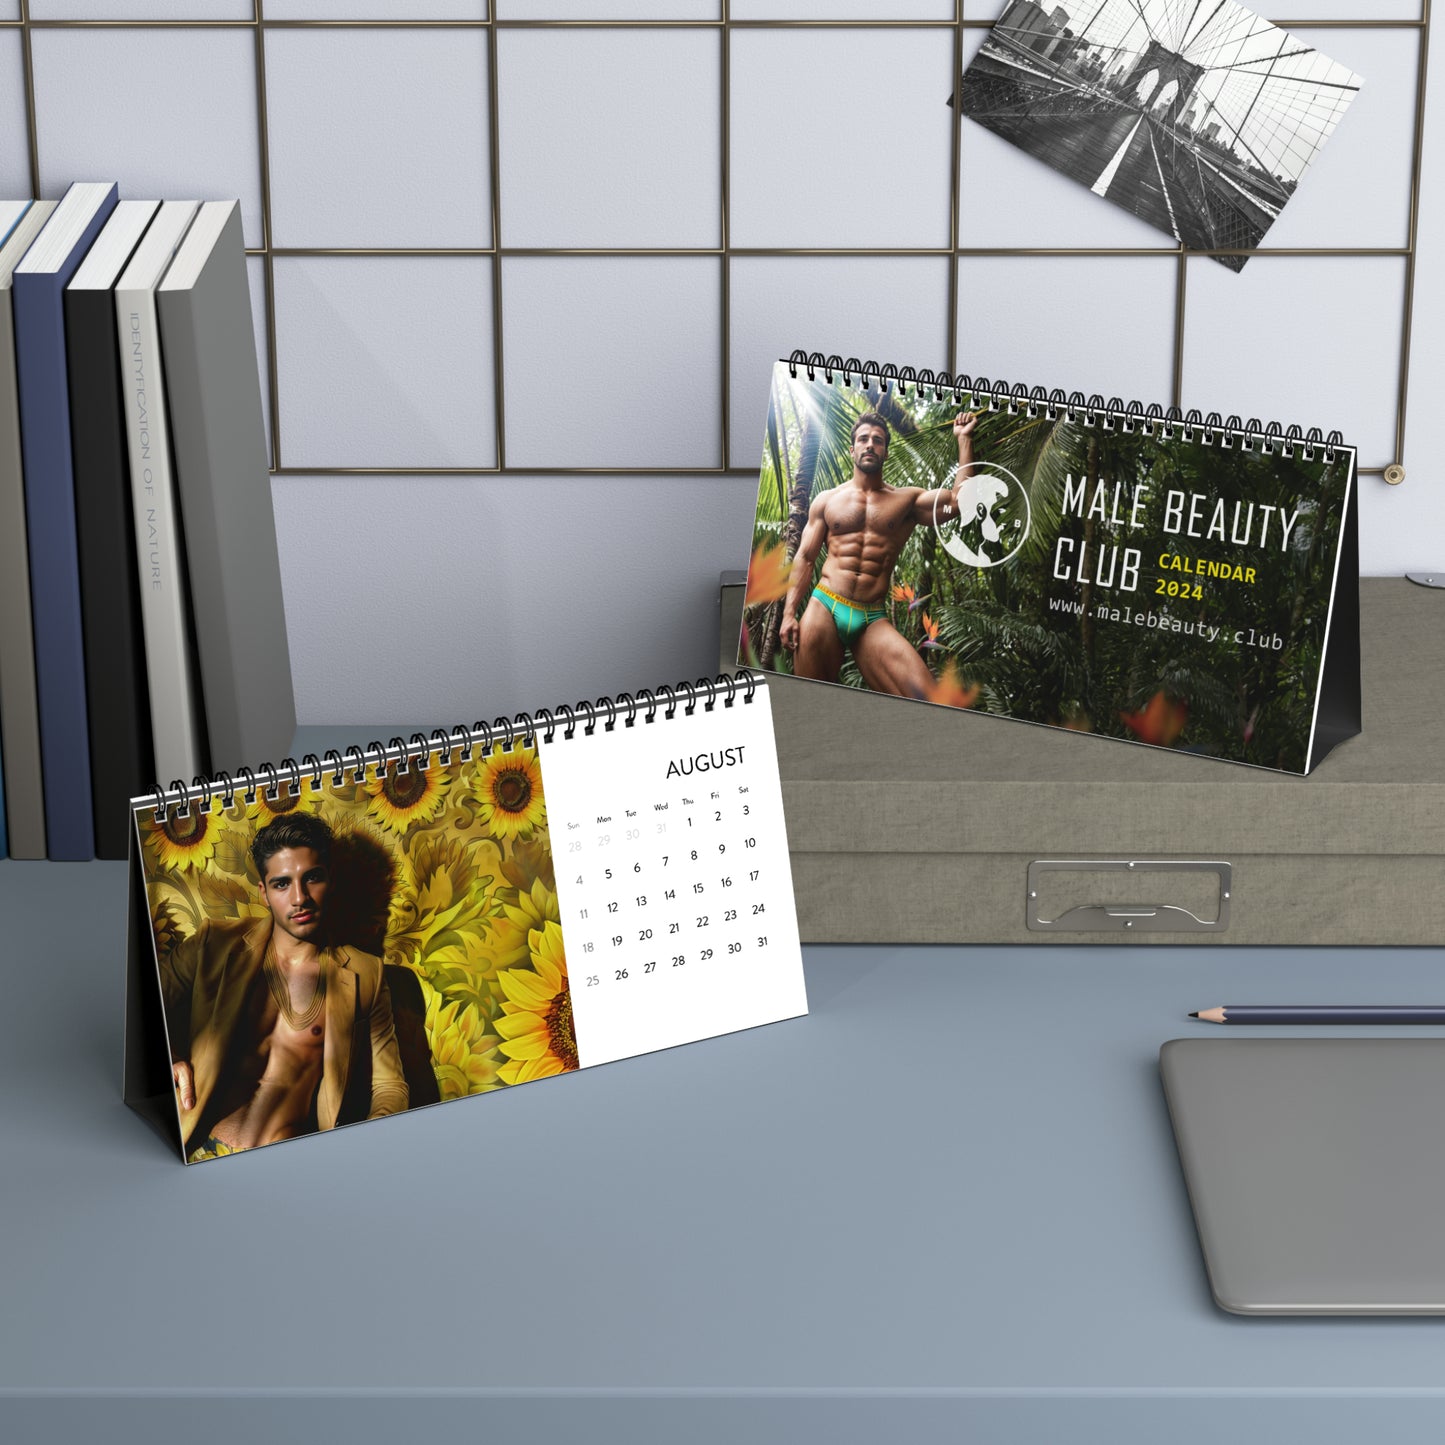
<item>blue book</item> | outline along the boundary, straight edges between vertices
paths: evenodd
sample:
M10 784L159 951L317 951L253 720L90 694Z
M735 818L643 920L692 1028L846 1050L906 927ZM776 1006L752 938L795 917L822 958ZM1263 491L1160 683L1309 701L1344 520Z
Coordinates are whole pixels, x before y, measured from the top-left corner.
M118 200L115 184L73 184L13 274L13 302L20 420L47 850L50 859L83 860L94 857L94 833L63 301L63 292Z

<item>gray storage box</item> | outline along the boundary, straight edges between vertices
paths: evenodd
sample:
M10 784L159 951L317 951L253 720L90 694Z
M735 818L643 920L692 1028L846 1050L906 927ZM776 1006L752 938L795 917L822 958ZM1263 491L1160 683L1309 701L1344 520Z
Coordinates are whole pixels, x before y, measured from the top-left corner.
M1445 933L1445 594L1398 579L1361 580L1363 733L1341 744L1306 778L795 679L769 677L800 926L804 941L1326 944L1441 944ZM742 613L742 576L726 574L721 597L721 664L733 672ZM1204 868L1147 868L1160 862L1209 864ZM1038 862L1069 863L1069 868L1034 868Z

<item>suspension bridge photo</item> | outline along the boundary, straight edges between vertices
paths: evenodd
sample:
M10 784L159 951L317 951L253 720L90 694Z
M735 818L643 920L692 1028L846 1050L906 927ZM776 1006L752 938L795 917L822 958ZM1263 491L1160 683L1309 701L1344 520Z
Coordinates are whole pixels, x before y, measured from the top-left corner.
M1358 75L1232 0L1063 0L1055 5L1013 0L962 79L962 113L1195 251L1209 252L1230 269L1240 270L1291 197L1302 176L1363 83Z

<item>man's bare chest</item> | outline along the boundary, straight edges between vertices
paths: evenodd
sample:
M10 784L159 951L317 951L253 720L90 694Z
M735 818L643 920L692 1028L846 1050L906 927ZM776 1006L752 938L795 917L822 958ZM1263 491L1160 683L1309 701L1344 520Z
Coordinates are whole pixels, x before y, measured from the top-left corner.
M825 512L829 536L836 539L854 536L884 540L906 537L913 529L911 499L893 492L861 494L852 488L831 500Z

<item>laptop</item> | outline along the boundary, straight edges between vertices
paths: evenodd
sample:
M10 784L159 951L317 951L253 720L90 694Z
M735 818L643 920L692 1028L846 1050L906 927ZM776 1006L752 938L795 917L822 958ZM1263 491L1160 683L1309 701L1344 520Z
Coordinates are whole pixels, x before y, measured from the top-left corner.
M1445 1038L1325 1038L1173 1039L1160 1049L1160 1070L1213 1297L1224 1310L1247 1315L1445 1315Z

